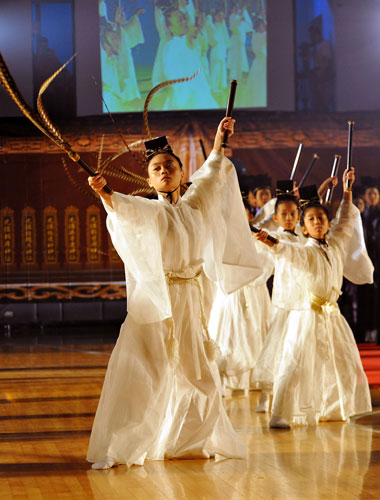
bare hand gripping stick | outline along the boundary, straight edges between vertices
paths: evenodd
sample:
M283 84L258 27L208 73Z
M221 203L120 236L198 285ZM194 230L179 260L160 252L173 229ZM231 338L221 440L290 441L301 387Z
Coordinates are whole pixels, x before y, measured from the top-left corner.
M226 117L232 117L232 113L234 104L235 97L237 85L237 80L233 80L231 81L229 98L226 113ZM222 147L225 148L228 146L228 141L229 131L225 130L222 143Z

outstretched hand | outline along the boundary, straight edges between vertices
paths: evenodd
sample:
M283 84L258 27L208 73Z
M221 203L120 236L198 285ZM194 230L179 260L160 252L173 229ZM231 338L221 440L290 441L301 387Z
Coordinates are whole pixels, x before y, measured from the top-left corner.
M260 241L268 246L272 247L278 243L273 241L268 240L268 232L262 229L260 229L257 233L253 233L256 240Z
M106 179L100 174L95 175L97 176L89 176L88 178L88 182L91 188L98 194L99 194L106 204L113 208L113 205L111 196L113 192L110 194L106 193L103 189L103 187L108 184L107 183Z
M95 192L99 193L107 183L106 179L100 174L95 175L97 176L89 176L88 178L88 182L90 186Z

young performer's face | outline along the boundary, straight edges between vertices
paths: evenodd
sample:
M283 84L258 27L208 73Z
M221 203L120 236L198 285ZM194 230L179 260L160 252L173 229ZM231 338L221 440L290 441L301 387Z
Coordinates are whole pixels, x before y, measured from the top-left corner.
M371 187L366 189L364 197L366 203L370 206L375 206L379 204L380 197L379 194L379 190L375 187Z
M284 201L278 205L276 213L273 215L273 219L278 223L278 225L287 230L294 230L300 218L299 211L297 206L294 202L290 201Z
M307 209L304 215L304 226L301 228L304 234L316 239L324 239L328 232L331 226L331 224L325 212L322 208L312 207Z
M168 22L168 28L172 36L182 36L187 33L189 28L187 16L180 10L175 10L170 16Z
M262 207L272 198L271 192L269 189L263 188L265 189L260 189L256 191L256 195L255 195L257 207L261 208Z
M148 166L148 185L159 191L169 192L177 188L182 181L184 174L177 160L172 156L166 153L162 153L153 157Z

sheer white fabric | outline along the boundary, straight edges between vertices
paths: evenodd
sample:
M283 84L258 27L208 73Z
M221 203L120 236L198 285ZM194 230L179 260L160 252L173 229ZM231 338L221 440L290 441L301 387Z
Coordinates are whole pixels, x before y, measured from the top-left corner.
M329 248L321 247L316 240L310 238L304 247L294 244L281 242L272 249L278 263L284 261L284 270L287 266L293 268L297 274L299 287L293 290L291 283L288 289L294 301L292 310L275 314L270 330L277 333L269 337L254 371L254 376L264 387L273 384L273 395L272 414L283 418L293 424L314 424L321 420L345 420L350 416L372 410L368 384L352 332L336 304L334 311L323 312L312 307L311 294L333 303L338 299L342 282L345 254L351 238L356 215L355 207L349 203L343 203L333 231L329 234ZM284 295L282 305L286 304Z
M271 255L262 254L262 262L264 271L261 277L254 282L229 295L224 294L220 289L217 290L210 316L209 327L210 335L218 345L221 351L221 356L218 363L221 376L226 388L249 390L251 385L251 373L259 356L269 327L271 304L269 292L266 283L273 271L273 260Z
M128 295L128 314L110 359L89 445L88 458L89 462L99 462L108 457L114 462L130 465L143 463L145 458L160 459L171 457L246 457L246 447L234 431L224 409L221 398L220 379L216 362L208 360L205 352L200 291L194 282L178 281L168 287L164 273L179 278L191 278L201 271L202 266L219 281L225 290L232 291L259 276L261 271L246 219L235 172L230 161L217 152L212 152L206 163L192 178L193 183L183 198L175 205L159 200L148 200L116 193L112 197L114 210L108 209L107 224L114 244L125 264ZM165 342L170 335L174 321L174 334L179 346L179 364L173 365L169 361ZM236 246L236 232L242 245Z

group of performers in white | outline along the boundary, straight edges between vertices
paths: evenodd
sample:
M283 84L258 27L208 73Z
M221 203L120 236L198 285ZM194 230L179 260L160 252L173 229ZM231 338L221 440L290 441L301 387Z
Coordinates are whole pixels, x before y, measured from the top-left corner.
M367 380L353 335L337 304L343 276L358 284L372 282L373 267L365 248L359 211L353 204L350 187L355 179L354 168L343 173L343 198L334 220L330 222L327 210L315 193L300 193L302 208L293 189L282 190L267 206L271 216L262 219L259 233L251 233L234 166L224 155L221 145L225 129L233 134L234 120L225 117L218 126L213 150L203 165L191 178L191 185L181 198L180 189L184 177L181 161L163 138L146 142L148 183L158 192L158 200L101 191L107 180L101 175L89 179L90 186L100 195L107 213L107 224L113 243L125 265L128 313L111 356L91 436L87 459L95 469L106 469L118 464L143 464L145 459L188 458L246 458L246 445L234 430L224 409L223 394L229 390L262 390L257 412L268 412L268 426L273 429L316 424L321 421L346 421L351 416L371 411L371 399ZM265 282L274 273L273 291L271 299ZM337 184L337 178L330 178L322 185Z
M227 13L224 8L214 9L211 14L196 8L192 0L177 0L170 2L154 1L154 18L159 40L147 88L171 79L187 77L201 70L195 80L185 85L170 87L164 90L165 96L161 109L213 109L223 106L228 92L228 82L232 79L243 81L246 91L242 92L238 105L245 107L266 106L266 56L267 52L265 12L249 13L245 3L236 1ZM103 97L111 111L139 110L141 106L141 90L138 83L132 49L138 45L145 43L140 17L146 12L142 8L127 20L122 6L117 7L114 19L110 21L105 0L99 0L100 18L101 62L103 85ZM251 56L247 55L247 44Z

